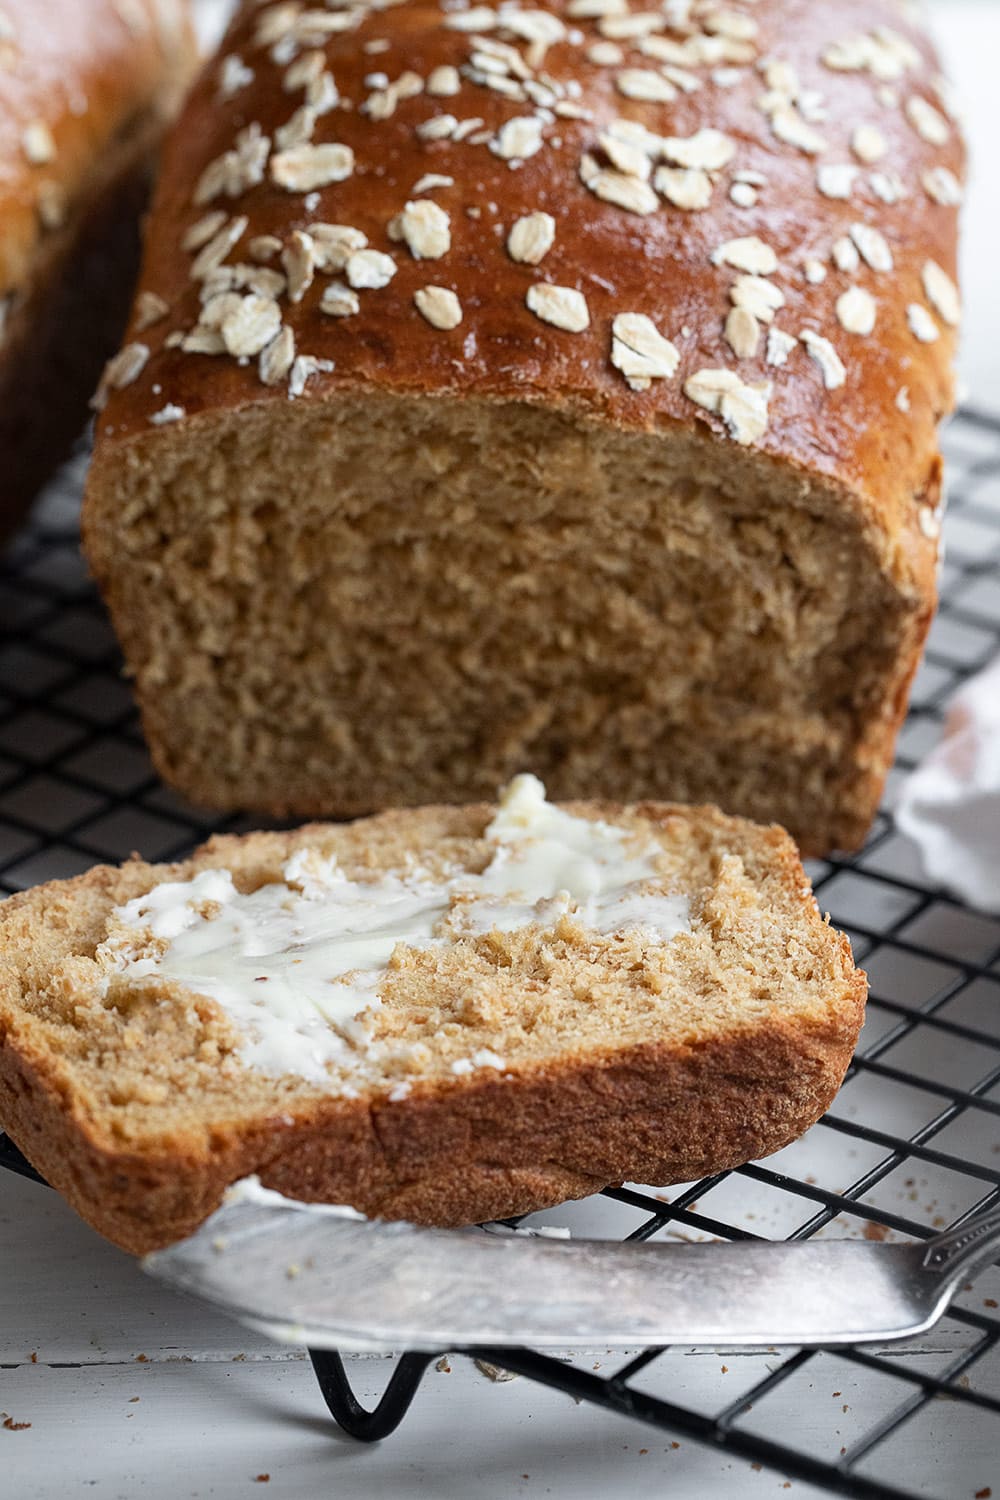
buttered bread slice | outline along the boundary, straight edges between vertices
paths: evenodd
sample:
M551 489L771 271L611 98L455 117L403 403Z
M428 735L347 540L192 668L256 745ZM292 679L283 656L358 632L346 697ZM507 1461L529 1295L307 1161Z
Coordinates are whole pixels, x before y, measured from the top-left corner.
M368 1214L448 1225L529 1212L625 1179L657 1184L688 1180L780 1149L820 1117L840 1084L861 1026L866 980L852 963L848 941L821 919L792 842L783 831L680 805L550 804L536 778L517 777L497 806L432 807L288 832L214 838L184 864L154 867L137 860L16 895L0 906L0 1123L33 1163L99 1231L132 1252L144 1252L190 1233L218 1204L227 1184L251 1173L290 1197L347 1203Z

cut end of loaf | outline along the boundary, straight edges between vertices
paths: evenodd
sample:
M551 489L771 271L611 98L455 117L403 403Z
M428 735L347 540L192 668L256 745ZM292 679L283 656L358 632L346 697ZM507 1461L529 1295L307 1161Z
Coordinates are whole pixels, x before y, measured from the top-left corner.
M279 878L283 863L299 847L334 855L349 877L370 879L415 857L425 866L483 868L489 807L390 813L351 825L214 840L183 867L129 865L31 891L0 906L0 1120L31 1159L97 1228L130 1250L142 1252L192 1231L217 1204L225 1185L251 1172L292 1197L351 1203L366 1214L446 1224L527 1212L623 1179L661 1184L698 1177L781 1148L819 1117L840 1084L861 1024L865 985L845 941L821 921L790 840L780 830L755 828L712 811L645 804L631 809L595 804L572 810L650 834L663 848L663 884L690 897L692 931L652 949L632 935L601 941L571 924L484 935L437 952L403 949L373 1022L379 1037L406 1041L383 1076L366 1076L363 1091L268 1075L242 1065L231 1025L215 1003L172 987L99 984L95 957L116 907L164 880L187 879L199 869L226 868L246 892ZM484 1047L505 1065L457 1072L453 1064Z
M540 772L555 797L659 798L716 802L731 812L787 825L808 853L857 845L873 817L930 610L857 501L827 481L676 425L644 435L536 404L381 396L371 393L212 413L100 450L89 487L85 540L135 679L148 739L161 772L195 803L286 816L358 815L381 807L487 796L526 765Z

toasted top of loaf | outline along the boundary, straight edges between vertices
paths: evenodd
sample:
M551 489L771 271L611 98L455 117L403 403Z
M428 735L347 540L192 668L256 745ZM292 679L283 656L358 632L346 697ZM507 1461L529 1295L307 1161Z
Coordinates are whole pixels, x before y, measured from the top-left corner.
M678 1057L756 1037L824 1035L853 1046L865 980L854 970L847 941L822 921L788 835L702 809L646 804L628 808L592 803L568 807L579 818L605 820L661 847L658 880L663 890L688 896L691 930L659 944L634 926L602 936L568 916L507 931L490 930L443 947L399 946L392 956L377 1005L362 1013L367 1038L351 1060L331 1063L325 1083L247 1065L239 1052L246 1038L220 1005L169 979L135 980L108 967L105 944L119 933L114 909L166 882L188 880L203 870L228 869L242 893L282 880L282 868L298 850L334 857L347 877L365 882L415 865L436 880L452 870L482 871L492 852L483 835L494 809L484 806L391 812L347 826L313 825L295 832L214 838L183 865L151 866L137 860L14 896L0 906L0 1048L31 1061L90 1136L110 1146L154 1153L204 1145L226 1130L251 1130L269 1117L307 1119L334 1096L366 1109L375 1102L477 1088L486 1076L525 1081L651 1046Z
M100 180L105 156L152 114L165 122L175 111L194 64L195 50L186 0L3 0L0 26L0 298L29 284L38 247L59 227L93 179Z
M829 481L879 537L887 571L929 594L939 476L934 423L952 404L957 206L964 155L930 44L897 0L766 0L722 6L714 0L681 0L646 12L618 0L576 0L465 9L415 0L385 9L364 1L341 8L245 4L197 87L169 146L148 240L143 286L170 310L150 324L147 299L130 329L128 353L111 372L98 456L137 440L149 445L173 422L221 410L363 390L547 404L628 430L710 429L733 455L734 444Z

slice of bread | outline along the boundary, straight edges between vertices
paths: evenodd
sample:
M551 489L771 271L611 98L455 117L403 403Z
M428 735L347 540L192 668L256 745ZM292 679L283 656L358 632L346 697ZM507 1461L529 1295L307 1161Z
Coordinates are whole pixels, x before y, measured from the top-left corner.
M361 1014L338 1028L322 1062L283 1072L252 1043L268 1029L254 1027L223 1001L197 992L171 964L181 939L137 933L150 891L213 871L231 872L237 906L266 885L321 917L337 898L308 874L324 871L373 893L415 882L438 893L496 867L498 810L486 805L388 812L353 824L212 838L186 864L152 866L137 859L15 895L0 906L0 1122L27 1157L96 1229L131 1252L143 1253L190 1233L216 1208L227 1185L250 1173L290 1197L350 1204L367 1214L447 1225L525 1213L626 1180L660 1185L689 1180L779 1150L814 1122L831 1102L852 1054L863 1017L866 977L853 966L848 941L821 919L792 841L779 827L762 828L703 806L568 804L576 843L600 836L627 873L651 858L656 873L626 887L619 917L591 924L585 900L542 901L530 919L466 922L467 937L402 942L359 978ZM685 897L690 917L677 936L658 936L642 919L638 901ZM202 933L230 907L214 902L203 878L183 919ZM183 902L192 892L163 890L155 900ZM555 870L551 895L577 878Z

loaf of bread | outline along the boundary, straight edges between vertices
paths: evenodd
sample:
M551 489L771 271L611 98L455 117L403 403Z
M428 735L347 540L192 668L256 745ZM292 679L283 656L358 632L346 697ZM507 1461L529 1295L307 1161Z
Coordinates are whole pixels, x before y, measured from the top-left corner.
M130 1251L144 1252L190 1233L218 1204L227 1185L251 1172L290 1197L346 1203L368 1214L447 1225L524 1213L625 1180L662 1184L695 1178L780 1149L819 1117L838 1088L858 1037L866 987L846 940L822 921L789 836L707 810L665 805L549 804L535 778L518 777L497 807L443 807L391 812L353 824L213 839L183 865L106 867L14 896L0 906L0 1122L27 1157L97 1229Z
M195 802L283 815L352 815L391 805L487 796L510 774L532 767L559 797L673 797L785 824L810 853L860 842L876 806L934 603L941 472L935 425L952 404L957 292L953 281L963 153L931 47L896 0L671 0L645 10L621 0L547 0L533 8L433 2L310 4L245 4L174 131L150 226L138 319L112 369L85 511L85 544L123 645L160 772Z
M139 263L139 220L148 196L151 163L166 123L175 112L194 67L195 51L185 0L0 0L0 537L9 531L84 425L89 400L102 367L122 337Z

